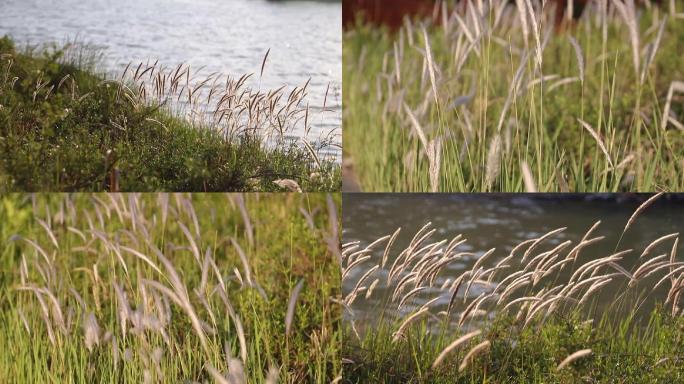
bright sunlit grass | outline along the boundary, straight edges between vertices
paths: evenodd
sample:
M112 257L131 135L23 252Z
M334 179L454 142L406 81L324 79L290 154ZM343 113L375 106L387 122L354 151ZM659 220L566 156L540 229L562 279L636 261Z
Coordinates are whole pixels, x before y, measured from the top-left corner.
M252 196L213 194L174 195L92 194L31 196L18 194L0 197L0 353L0 376L16 383L60 382L86 383L103 382L166 383L170 382L291 383L329 383L340 374L340 310L334 302L339 294L338 199L323 195L280 194Z
M613 1L606 12L600 2L591 2L577 24L562 31L555 30L550 2L542 13L539 2L517 2L521 9L506 1L493 1L489 7L461 6L445 21L432 26L407 23L397 34L362 26L344 36L344 149L364 191L630 191L681 190L684 186L684 130L683 121L684 68L681 64L684 50L684 25L681 14L671 13L667 6L636 9ZM684 9L680 0L675 8Z

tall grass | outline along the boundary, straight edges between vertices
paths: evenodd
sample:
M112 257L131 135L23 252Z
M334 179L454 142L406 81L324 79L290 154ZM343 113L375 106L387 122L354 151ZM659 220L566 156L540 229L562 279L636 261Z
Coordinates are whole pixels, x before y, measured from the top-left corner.
M338 310L339 280L335 275L337 249L324 241L337 231L337 199L320 195L206 195L128 194L26 195L4 195L0 201L0 266L0 349L0 377L19 383L58 382L206 382L328 383L340 375Z
M98 52L83 44L71 42L64 47L17 50L9 37L0 40L0 143L3 153L0 163L0 189L12 191L40 190L177 191L268 191L283 190L275 180L289 180L304 190L339 190L339 166L334 154L339 146L339 127L316 136L311 131L315 110L308 105L308 83L289 91L284 87L274 90L262 90L249 85L253 75L244 75L236 78L215 73L205 76L186 64L167 69L160 63L132 63L114 77L103 76L99 69ZM316 116L324 116L330 109L324 105L316 110ZM261 77L267 64L267 54L262 65Z
M637 9L633 1L590 1L581 19L558 29L553 23L553 2L525 1L510 2L495 0L472 4L446 1L447 14L437 26L408 21L397 33L361 25L344 36L343 60L344 82L343 86L345 155L349 157L362 189L369 191L586 191L635 191L678 190L684 187L684 164L681 89L684 73L680 64L684 33L678 8L651 6Z
M566 228L559 228L521 242L508 253L495 256L497 250L480 251L472 247L461 234L452 238L432 239L439 230L429 223L416 232L409 244L400 250L392 249L392 235L384 236L368 245L356 241L343 244L342 280L350 288L344 291L345 339L343 354L346 382L498 382L576 382L580 380L631 382L653 382L656 378L681 380L684 376L680 362L684 357L682 294L684 290L684 265L678 249L679 233L668 234L652 241L644 250L622 249L619 238L613 253L594 258L587 257L586 252L607 238L600 234L600 221L590 227L582 238L562 241L558 238ZM639 206L629 222L633 223L659 195ZM622 234L630 236L628 224ZM626 258L630 255L641 255L635 260ZM361 313L354 306L363 304Z

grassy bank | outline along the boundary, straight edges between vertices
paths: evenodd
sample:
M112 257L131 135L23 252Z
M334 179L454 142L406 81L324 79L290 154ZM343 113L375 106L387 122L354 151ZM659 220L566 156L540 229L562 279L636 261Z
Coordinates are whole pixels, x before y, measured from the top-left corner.
M171 69L166 72L158 65L134 65L117 79L107 79L98 72L97 54L85 48L70 46L44 50L16 48L12 40L6 37L0 41L0 191L272 191L283 190L272 181L283 179L294 180L305 191L335 191L341 187L339 165L326 159L318 159L317 151L327 144L293 143L282 138L295 125L285 120L301 119L302 108L292 104L280 115L263 109L261 103L269 103L280 108L280 93L273 91L267 94L244 89L244 84L219 89L216 83L195 81L188 67L177 71L173 80ZM230 105L220 105L219 122L199 120L195 116L208 114L207 110L199 110L200 96L209 93L205 88L214 83L214 100L222 96L230 100ZM277 121L283 131L277 141L257 129ZM169 104L181 102L180 93L188 97L187 117L173 111ZM244 97L259 99L245 108L250 118L245 118L241 110L246 102L227 93L241 92ZM301 101L303 94L293 100Z
M666 233L635 249L627 249L621 239L639 235L632 226L659 196L655 196L641 204L629 219L614 245L607 235L615 229L602 227L599 220L582 235L569 236L565 227L534 235L502 253L495 248L480 249L460 234L452 238L443 238L446 228L432 228L429 223L418 230L405 247L394 245L400 230L369 243L349 242L343 245L342 277L345 314L344 324L343 365L345 382L440 383L595 383L612 382L629 383L678 382L684 380L684 312L681 305L684 288L684 266L679 249L679 233ZM592 254L606 245L609 251Z
M684 186L684 125L684 70L680 62L684 47L683 2L673 2L681 14L671 13L668 6L635 9L627 5L615 6L612 1L608 13L600 7L606 2L591 2L581 20L560 32L554 28L552 1L542 13L539 2L522 2L494 1L490 8L462 7L455 10L451 1L447 21L423 28L421 23L407 24L398 33L362 26L344 36L343 64L344 141L345 158L350 158L363 191L628 191L681 190Z
M354 338L352 329L346 328L342 353L345 359L344 370L344 382L351 383L541 383L635 383L676 382L684 380L684 336L684 321L681 317L673 319L668 313L654 311L647 326L635 323L634 319L605 319L594 324L581 321L579 316L554 316L541 327L525 329L512 317L499 317L479 335L472 338L448 355L443 363L433 370L432 365L442 351L457 338L467 333L449 334L449 338L428 332L424 324L415 324L400 343L391 343L394 330L399 325L390 326L383 324L364 334L361 340ZM476 345L486 340L492 342L487 351L478 356L462 371L458 370L466 354ZM570 354L587 348L591 348L591 354L576 361L566 368L557 369L558 365Z
M227 382L216 374L228 373L229 383L328 383L340 374L340 310L333 301L339 296L337 225L339 199L322 195L292 194L243 195L203 194L183 195L149 194L137 195L116 194L36 195L12 194L0 199L0 344L0 376L18 383L64 382L76 383L133 382Z

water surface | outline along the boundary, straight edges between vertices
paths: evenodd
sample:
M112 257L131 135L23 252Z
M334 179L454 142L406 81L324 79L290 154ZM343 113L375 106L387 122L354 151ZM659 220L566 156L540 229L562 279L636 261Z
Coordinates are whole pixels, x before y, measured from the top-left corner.
M327 86L332 86L326 105L334 111L313 118L313 140L335 128L339 143L341 135L341 2L322 1L209 0L0 0L0 35L9 34L22 45L62 42L76 38L104 50L106 71L121 72L129 62L158 61L168 68L186 62L194 68L205 67L201 72L207 74L218 72L236 77L248 73L259 73L264 55L270 49L269 57L261 87L265 89L300 86L311 78L309 98L312 107L322 106Z

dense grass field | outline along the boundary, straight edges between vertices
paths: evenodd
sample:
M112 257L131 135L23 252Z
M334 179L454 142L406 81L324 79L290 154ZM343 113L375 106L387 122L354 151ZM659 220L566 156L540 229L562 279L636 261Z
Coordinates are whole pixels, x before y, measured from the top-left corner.
M339 279L338 198L319 194L190 194L113 194L39 195L13 194L0 197L0 348L0 377L15 383L187 383L202 382L233 383L330 383L341 375L340 340Z
M397 32L360 25L344 35L343 59L344 153L363 191L568 191L572 192L681 190L684 186L684 68L681 64L684 50L684 5L681 1L663 2L662 7L634 7L634 2L591 1L580 20L564 27L554 28L552 1L542 11L541 2L523 0L514 2L498 1L466 7L454 7L454 2L447 1L448 9L441 21L426 26L420 22L407 23Z
M321 150L334 144L333 136L304 142L287 138L293 130L309 126L308 110L305 106L306 87L299 87L288 95L283 89L266 92L247 89L245 76L237 79L223 79L215 75L199 79L188 65L165 69L158 63L133 63L116 79L100 75L98 53L80 43L46 49L29 48L19 49L9 37L0 39L0 187L0 191L275 191L286 190L275 180L293 180L304 191L334 191L340 188L340 166L334 159L319 154ZM207 106L213 97L216 111L209 111ZM183 110L172 106L184 105Z
M604 228L599 220L580 238L563 236L564 227L531 237L505 253L474 247L461 233L451 238L448 228L433 228L429 223L418 230L406 246L397 247L395 243L400 230L367 244L356 241L344 242L342 250L342 269L344 317L344 342L342 348L344 383L386 382L392 383L647 383L684 381L684 312L682 308L684 285L684 262L678 247L680 233L671 233L653 239L642 249L626 249L621 239L640 235L631 227L656 199L657 195L643 203L628 220L616 244L607 244L615 252L597 257L586 254L605 243L613 228Z

